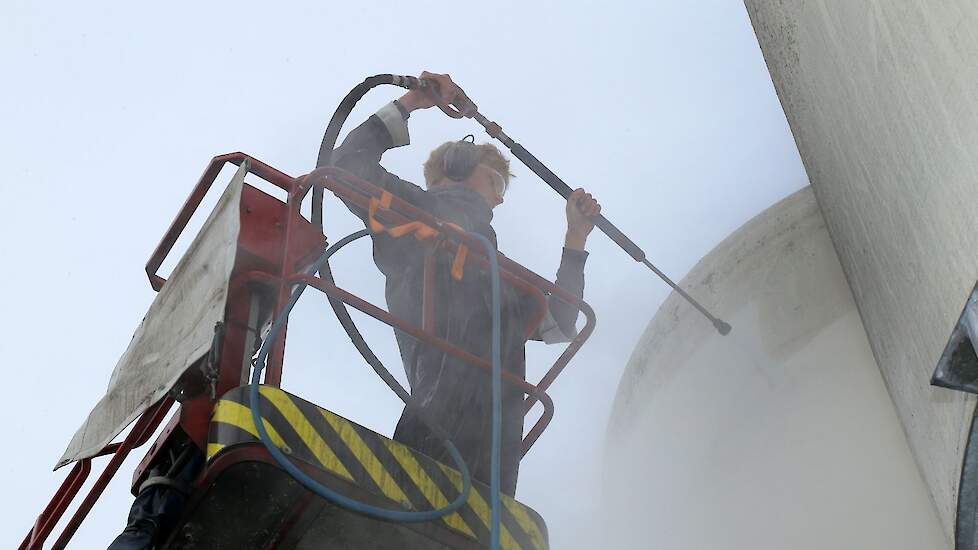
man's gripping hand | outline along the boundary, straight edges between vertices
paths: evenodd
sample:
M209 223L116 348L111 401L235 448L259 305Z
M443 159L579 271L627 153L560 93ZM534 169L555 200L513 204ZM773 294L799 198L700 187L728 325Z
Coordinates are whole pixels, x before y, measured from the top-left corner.
M433 81L436 85L435 89L430 92L426 90L417 89L411 90L397 100L408 112L412 112L416 110L425 109L435 106L436 104L431 94L437 94L444 103L450 104L455 100L460 91L458 87L452 80L449 74L440 74L423 71L419 78L423 80Z
M593 218L600 214L601 206L592 195L581 188L577 188L568 198L566 207L567 225L567 231L565 241L565 247L578 250L584 250L587 238L594 227Z

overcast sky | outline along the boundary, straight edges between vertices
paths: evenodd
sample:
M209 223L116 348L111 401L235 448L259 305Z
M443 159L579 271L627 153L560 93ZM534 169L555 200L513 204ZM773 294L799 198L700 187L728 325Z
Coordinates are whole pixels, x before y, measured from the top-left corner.
M43 3L7 0L0 10L0 164L4 216L0 216L0 289L4 296L0 330L7 385L0 403L8 440L0 464L0 484L5 490L0 547L15 547L64 477L50 470L89 410L105 391L109 375L154 296L142 266L212 156L242 150L294 176L308 172L314 163L325 124L343 94L369 74L449 72L488 115L573 186L585 186L604 204L604 213L647 251L654 262L677 279L720 240L760 211L806 184L806 177L742 4L729 0L689 2L533 2L449 3L309 2L290 5L237 2L142 4ZM596 231L589 242L586 297L599 316L597 332L551 390L557 408L553 424L521 466L518 498L545 516L554 548L573 548L597 492L604 430L621 371L668 288ZM362 362L319 294L309 291L292 318L283 388L389 436L402 405ZM561 199L521 165L513 164L517 177L494 221L502 251L548 278L555 273L565 226ZM384 155L387 169L420 183L421 163L436 144L471 133L488 140L473 121L453 121L433 110L411 116L412 145ZM102 548L123 528L131 499L127 489L140 449L127 462L76 536L73 548ZM382 279L374 270L366 241L346 248L333 263L339 284L383 305ZM390 329L365 319L364 332L383 360L404 380ZM363 226L335 201L326 206L326 229L332 241ZM535 382L562 348L528 345L528 376ZM400 93L393 87L368 94L350 120L347 130ZM219 192L215 189L193 227L198 226Z

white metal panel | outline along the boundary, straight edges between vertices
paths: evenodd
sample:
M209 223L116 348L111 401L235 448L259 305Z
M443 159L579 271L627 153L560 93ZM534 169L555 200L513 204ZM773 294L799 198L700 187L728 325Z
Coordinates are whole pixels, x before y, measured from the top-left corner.
M155 299L113 372L105 395L96 405L73 437L56 468L95 454L149 407L163 397L173 387L185 370L209 351L214 336L215 324L223 320L231 272L233 268L240 225L240 199L246 169L244 163L236 173L215 208Z

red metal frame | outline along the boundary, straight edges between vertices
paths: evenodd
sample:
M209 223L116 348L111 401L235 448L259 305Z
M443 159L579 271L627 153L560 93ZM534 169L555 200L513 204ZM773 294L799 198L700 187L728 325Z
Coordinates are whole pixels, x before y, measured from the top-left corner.
M152 287L158 292L166 282L157 272L225 164L247 164L247 170L289 193L285 204L247 185L242 195L242 220L238 254L229 287L223 340L215 388L216 397L241 384L243 361L250 356L247 322L254 293L273 296L272 316L284 310L295 283L305 283L381 321L482 369L491 369L491 363L434 335L433 331L437 305L434 289L435 255L439 249L452 253L462 244L469 248L467 266L488 270L488 260L478 242L453 225L446 224L395 196L390 207L377 213L378 220L391 226L418 220L439 231L437 242L431 244L425 259L423 314L420 328L320 278L302 274L302 269L322 250L324 235L300 215L301 200L313 186L325 187L350 203L367 210L371 198L379 198L383 190L335 166L318 169L313 175L294 178L240 152L213 158L147 262L146 272ZM168 413L173 401L168 396L145 412L122 443L111 444L96 455L77 462L20 546L20 550L39 550L91 472L91 459L112 453L112 457L53 547L64 548L131 450L145 443ZM527 394L524 415L540 400L544 411L523 440L524 455L545 430L554 415L554 404L546 391L594 330L595 314L587 303L499 253L500 279L529 296L538 305L524 332L524 339L531 337L546 313L548 293L572 305L585 314L586 324L536 386L504 370L504 381ZM134 488L180 427L198 446L205 447L207 428L214 400L206 394L184 402L137 468L133 481ZM264 384L280 386L284 359L286 331L284 326L269 355Z
M240 166L242 162L249 162L248 171L290 193L295 179L260 161L240 152L236 152L218 156L213 158L155 249L146 265L145 269L153 289L159 292L166 280L157 274L160 267L217 177L227 163Z
M535 297L539 306L537 315L524 337L529 337L542 320L546 303L543 290L572 305L585 315L586 324L527 397L524 414L528 412L542 393L548 389L593 332L596 322L594 311L586 302L546 279L499 253L500 278ZM469 261L473 261L480 269L488 269L488 260L481 251L480 243L456 226L442 222L424 211L397 197L392 197L390 209L377 211L377 216L382 223L396 226L416 219L438 230L447 237L445 244L456 248L461 242L469 247ZM365 210L369 208L370 198L379 198L383 190L374 185L344 170L334 167L324 167L316 170L313 181L303 181L295 192L302 194L313 185L325 187L345 200ZM536 426L526 437L531 440L527 450L543 431L535 433ZM417 335L425 342L435 344L424 335Z
M19 547L20 550L39 550L82 486L91 470L91 458L111 454L112 458L66 525L61 535L51 548L63 550L132 449L140 446L145 443L162 421L172 404L172 400L168 396L153 406L141 416L125 439L120 443L110 444L94 456L78 461L49 504L42 513Z

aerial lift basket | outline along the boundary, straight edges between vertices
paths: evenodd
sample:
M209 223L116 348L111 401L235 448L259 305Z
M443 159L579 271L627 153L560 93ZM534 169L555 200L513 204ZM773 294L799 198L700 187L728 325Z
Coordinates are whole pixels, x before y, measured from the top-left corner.
M189 487L186 508L161 548L399 548L485 549L489 542L489 488L475 480L465 506L437 520L411 523L385 522L352 513L316 497L281 469L258 439L250 411L247 383L262 329L285 306L295 283L305 282L333 298L467 362L473 368L490 369L490 363L433 335L431 317L438 310L433 277L425 276L422 326L413 325L326 280L302 272L325 248L323 232L300 214L300 204L311 188L305 178L293 178L240 152L214 158L146 265L150 283L159 293L113 374L108 390L72 441L58 466L74 464L66 479L21 544L20 549L41 549L83 486L97 457L111 457L51 547L64 548L129 453L164 427L136 469L131 485L133 493L157 480L152 473L170 467L190 444L205 453L205 467ZM408 510L434 510L457 497L462 486L459 471L281 389L285 330L272 344L258 405L273 442L297 467L326 487L370 504ZM523 439L526 453L553 417L554 407L546 391L594 329L595 317L589 305L500 254L500 279L535 302L539 311L524 330L528 339L543 318L548 294L575 305L587 317L585 326L536 386L511 376L504 380L526 393L525 413L539 402L544 410ZM458 256L460 246L468 249L466 269L487 269L488 260L463 232L335 167L323 186L349 203L368 209L371 201L384 200L386 208L376 213L377 222L393 228L417 221L441 233L437 253ZM220 172L229 162L239 167L215 209L167 281L157 271ZM504 495L501 546L508 549L547 549L547 528L537 512ZM285 203L244 181L247 176L260 178L288 193ZM110 442L134 421L133 427L121 443ZM426 274L436 265L426 261Z

